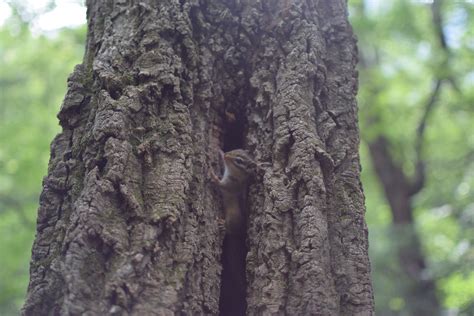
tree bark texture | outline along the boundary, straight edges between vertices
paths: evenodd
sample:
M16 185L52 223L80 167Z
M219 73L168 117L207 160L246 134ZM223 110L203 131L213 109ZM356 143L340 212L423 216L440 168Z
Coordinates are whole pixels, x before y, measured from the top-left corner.
M220 195L208 180L210 164L217 162L217 149L245 148L253 154L261 167L249 185L246 203L248 222L246 241L246 313L250 315L373 315L373 303L362 187L358 152L356 46L348 20L346 1L237 1L88 1L88 37L84 62L76 67L68 82L68 91L58 116L63 130L53 141L48 174L44 180L31 263L31 277L23 314L28 315L60 314L65 315L126 315L219 314L222 239L216 218L223 212Z

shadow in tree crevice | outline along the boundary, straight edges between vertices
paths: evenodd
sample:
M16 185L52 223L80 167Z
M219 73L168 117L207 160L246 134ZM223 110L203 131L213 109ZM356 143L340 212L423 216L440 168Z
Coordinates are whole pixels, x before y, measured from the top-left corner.
M245 315L247 306L246 297L246 291L247 284L246 275L246 257L248 251L246 241L246 237L247 225L245 220L237 234L226 234L223 241L223 245L221 257L222 270L221 275L221 283L219 303L219 314L223 316L232 315ZM223 129L223 148L225 152L243 147L246 123L245 113L239 109L238 113L225 112L225 119L226 123ZM246 204L246 198L245 196L240 200L241 211L243 211L246 219L248 206Z

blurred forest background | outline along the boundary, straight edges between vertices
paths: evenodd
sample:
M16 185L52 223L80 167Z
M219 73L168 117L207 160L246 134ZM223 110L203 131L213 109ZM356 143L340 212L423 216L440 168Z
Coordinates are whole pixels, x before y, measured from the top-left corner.
M373 280L377 315L419 315L420 306L425 304L448 315L474 315L474 27L474 0L425 1L407 0L388 1L376 0L349 0L350 19L358 38L360 83L359 95L362 167L363 182L366 198ZM56 116L66 91L66 80L75 65L81 62L86 38L86 24L68 28L42 29L40 21L55 19L54 12L61 3L82 3L74 0L43 1L43 6L31 6L29 1L0 1L0 315L17 315L23 302L29 277L28 269L42 178L47 172L50 142L60 130Z

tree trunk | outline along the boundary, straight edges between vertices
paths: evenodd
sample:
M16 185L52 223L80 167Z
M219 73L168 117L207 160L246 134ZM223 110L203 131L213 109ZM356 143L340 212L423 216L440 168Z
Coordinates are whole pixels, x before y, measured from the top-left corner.
M253 154L261 167L250 184L246 201L248 220L246 241L224 251L245 251L242 264L245 291L232 293L245 305L247 314L330 315L373 315L373 300L358 152L356 46L348 21L346 1L191 1L181 0L164 2L144 1L132 5L125 1L88 1L88 38L84 63L76 67L68 82L68 91L58 116L63 130L52 143L48 176L44 179L31 264L31 278L23 314L28 315L63 314L116 315L230 314L228 307L219 305L221 281L232 279L221 268L223 234L219 231L217 218L223 212L219 193L208 180L209 167L217 158L218 146L226 150L245 148Z
M427 272L425 259L418 234L416 230L413 215L412 198L423 186L423 181L415 179L410 182L400 165L395 162L389 151L389 144L385 136L379 136L368 144L373 165L384 190L385 196L390 206L392 216L394 240L397 249L400 266L405 275L403 279L404 291L404 298L406 302L406 309L410 315L438 315L440 311L440 305L437 298L435 283L431 275Z

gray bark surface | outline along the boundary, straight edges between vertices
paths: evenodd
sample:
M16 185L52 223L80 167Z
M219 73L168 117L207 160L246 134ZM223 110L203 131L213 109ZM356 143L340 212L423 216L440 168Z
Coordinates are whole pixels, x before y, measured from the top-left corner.
M216 219L222 212L221 196L208 180L209 165L216 161L218 146L227 150L239 147L248 149L262 166L250 185L247 200L247 315L287 314L292 315L373 315L373 299L358 151L356 45L347 17L347 4L343 1L181 1L88 1L88 38L84 62L76 67L68 81L68 91L58 115L63 131L53 140L48 174L44 179L31 262L31 277L23 313L27 315L101 315L105 314L126 315L218 314L221 271L222 236Z

